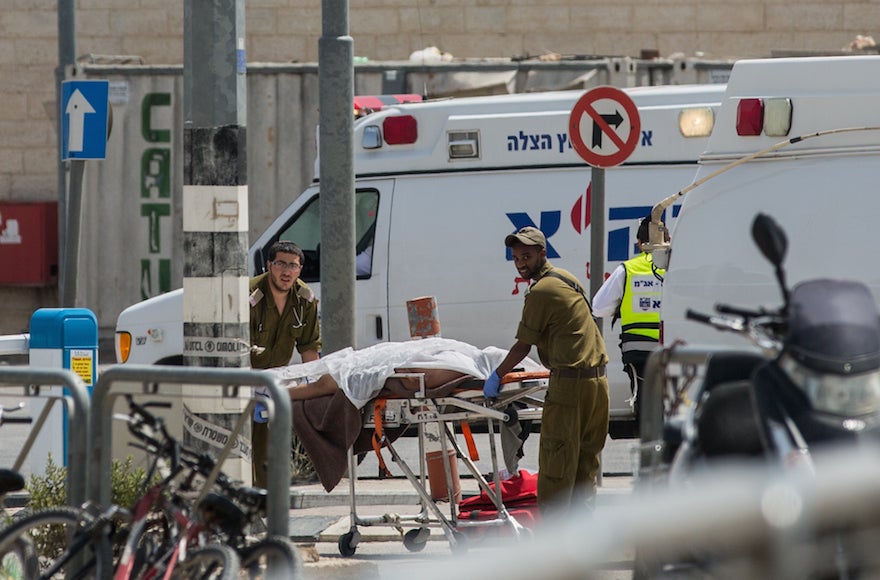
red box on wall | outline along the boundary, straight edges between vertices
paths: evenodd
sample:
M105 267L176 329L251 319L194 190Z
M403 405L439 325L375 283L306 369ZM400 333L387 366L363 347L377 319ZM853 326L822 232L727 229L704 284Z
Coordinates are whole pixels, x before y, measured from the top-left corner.
M59 267L58 252L58 215L57 202L0 202L0 285L43 286L50 286L57 284Z

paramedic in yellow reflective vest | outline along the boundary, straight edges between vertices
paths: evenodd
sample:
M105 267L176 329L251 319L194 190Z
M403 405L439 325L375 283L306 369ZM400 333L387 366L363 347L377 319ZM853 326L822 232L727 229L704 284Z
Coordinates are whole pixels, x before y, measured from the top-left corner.
M638 255L618 266L600 288L593 299L593 312L595 316L605 318L613 315L612 326L620 318L620 346L624 370L629 374L637 422L639 412L638 393L643 384L645 367L650 354L659 344L660 305L663 277L666 271L655 266L649 253L641 251ZM648 229L650 215L641 221L637 234L638 247L649 241Z

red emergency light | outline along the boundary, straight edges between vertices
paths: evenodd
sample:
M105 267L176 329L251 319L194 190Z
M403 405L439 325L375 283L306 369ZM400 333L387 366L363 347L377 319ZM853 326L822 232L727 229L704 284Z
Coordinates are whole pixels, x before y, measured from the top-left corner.
M764 107L761 99L753 98L747 98L739 101L737 108L736 130L738 135L743 136L756 136L761 134L764 121Z
M416 142L418 135L417 122L414 116L408 115L386 117L383 121L383 130L384 140L387 144L392 145L411 144Z

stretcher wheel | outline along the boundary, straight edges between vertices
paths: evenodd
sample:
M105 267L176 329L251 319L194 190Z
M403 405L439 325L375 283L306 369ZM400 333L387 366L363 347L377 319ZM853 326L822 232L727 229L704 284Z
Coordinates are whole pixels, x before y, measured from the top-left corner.
M456 531L452 532L455 542L450 544L451 551L455 554L460 555L465 554L468 550L468 546L467 537L463 533Z
M349 557L354 555L356 551L357 543L354 532L350 531L339 537L338 544L338 550L343 557Z
M518 413L516 407L513 405L511 405L506 408L504 412L507 417L503 424L510 425L516 423L518 420Z
M413 552L420 552L425 548L429 536L429 532L425 527L420 529L414 529L407 531L403 538L403 542L408 551Z

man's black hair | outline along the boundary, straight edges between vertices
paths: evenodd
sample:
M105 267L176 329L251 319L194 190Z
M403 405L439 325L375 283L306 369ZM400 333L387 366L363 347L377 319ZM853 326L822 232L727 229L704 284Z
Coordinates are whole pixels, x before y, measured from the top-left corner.
M305 256L303 251L294 243L288 240L278 240L271 245L268 252L268 261L274 261L278 252L294 254L300 258L300 265L305 265Z
M637 239L640 244L645 243L649 241L649 225L651 221L651 216L649 213L640 223L639 227L637 231Z

